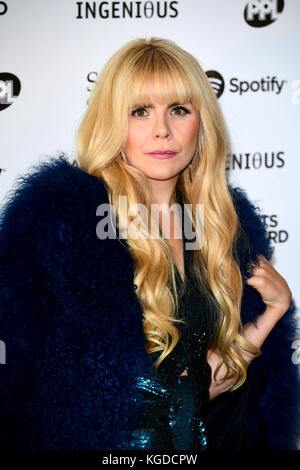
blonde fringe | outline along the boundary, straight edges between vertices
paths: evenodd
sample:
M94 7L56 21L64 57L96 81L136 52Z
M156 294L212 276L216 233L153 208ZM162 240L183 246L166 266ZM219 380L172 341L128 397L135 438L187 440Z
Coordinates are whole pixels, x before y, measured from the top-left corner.
M241 231L225 177L226 135L222 117L216 97L201 67L195 58L172 42L165 39L152 38L131 41L114 54L103 68L89 101L89 105L78 130L77 143L78 158L82 167L89 173L101 178L107 189L110 203L115 207L119 227L127 227L131 218L118 210L119 196L127 196L128 207L134 204L145 204L150 215L151 193L149 182L141 172L120 158L120 152L124 149L127 132L128 113L136 100L147 100L147 84L152 83L158 101L170 101L175 99L184 103L190 101L200 114L201 122L198 139L198 146L192 162L192 182L187 168L180 175L176 184L181 192L184 204L191 204L194 209L198 203L204 206L204 223L203 248L194 252L194 263L199 282L207 295L218 308L219 324L212 344L219 349L221 360L215 372L215 379L223 362L228 370L223 379L233 378L233 385L227 389L234 390L243 384L247 375L247 364L241 355L241 348L258 356L261 352L240 335L241 327L240 311L243 285L240 270L233 256L233 245ZM126 241L134 261L134 282L138 287L136 292L143 309L144 319L143 327L147 342L147 353L162 351L155 364L155 371L181 338L175 324L181 321L178 317L178 301L172 252L167 240L151 238L146 226L139 229L147 237L135 239L128 237ZM192 221L194 231L196 227L195 214L193 210Z

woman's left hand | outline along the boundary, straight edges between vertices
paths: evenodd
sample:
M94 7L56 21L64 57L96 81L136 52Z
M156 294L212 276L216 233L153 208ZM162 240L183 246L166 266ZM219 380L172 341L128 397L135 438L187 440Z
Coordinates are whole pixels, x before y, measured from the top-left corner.
M291 291L286 281L263 255L258 255L259 265L252 263L249 264L253 269L253 275L248 279L245 282L257 290L260 294L264 303L265 303L269 310L275 311L279 316L283 316L284 314L289 308L292 297Z

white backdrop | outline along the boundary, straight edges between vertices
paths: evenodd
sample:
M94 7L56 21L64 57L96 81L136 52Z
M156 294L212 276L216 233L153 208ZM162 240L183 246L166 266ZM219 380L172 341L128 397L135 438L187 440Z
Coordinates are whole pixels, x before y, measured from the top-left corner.
M76 160L76 132L83 115L94 79L108 58L125 43L133 38L155 36L169 38L194 55L205 70L218 72L219 78L210 80L216 92L224 91L219 98L230 136L231 147L227 160L228 181L245 188L249 197L260 208L275 249L274 266L287 280L296 302L300 307L300 287L297 277L297 267L300 263L298 244L300 217L298 209L300 164L299 159L300 64L299 60L300 40L299 26L300 4L299 0L241 0L113 1L77 2L73 0L7 0L0 3L0 203L12 187L17 175L24 173L31 165L64 151L71 161Z

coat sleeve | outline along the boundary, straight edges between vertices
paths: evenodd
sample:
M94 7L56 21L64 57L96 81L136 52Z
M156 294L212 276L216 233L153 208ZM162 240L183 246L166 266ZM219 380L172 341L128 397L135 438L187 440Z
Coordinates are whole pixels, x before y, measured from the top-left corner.
M96 215L97 205L107 199L104 188L96 178L56 157L20 178L1 211L0 230L0 339L5 346L6 361L0 365L0 449L114 449L122 440L123 433L130 427L129 422L140 405L140 395L136 391L134 378L144 373L147 363L141 317L142 313L131 285L130 260L118 241L97 239L95 227L99 219Z
M299 334L295 317L296 307L293 298L289 309L272 330L262 347L262 355L252 361L248 369L248 377L244 385L234 392L225 392L211 401L207 413L207 428L212 449L297 449L299 434L299 366L293 362L293 342ZM259 208L253 205L243 189L229 186L233 201L242 229L243 234L237 242L237 254L243 279L247 279L246 265L250 260L256 262L258 254L262 254L271 261L273 250L268 239L266 229L262 221ZM241 315L242 322L254 321L265 310L266 306L263 302L260 295L255 289L244 282Z

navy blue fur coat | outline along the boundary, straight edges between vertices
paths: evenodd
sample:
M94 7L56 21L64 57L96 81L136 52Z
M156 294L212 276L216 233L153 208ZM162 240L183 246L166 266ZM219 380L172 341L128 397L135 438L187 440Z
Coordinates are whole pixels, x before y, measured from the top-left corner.
M145 351L145 339L142 327L142 310L135 293L133 261L125 240L110 239L100 240L96 234L96 226L100 219L96 214L97 205L109 202L104 183L75 166L63 154L40 163L31 171L18 178L17 184L9 194L0 218L0 338L6 346L6 363L0 365L0 449L116 449L142 407L144 401L134 385L137 376L149 376L152 372L150 360ZM297 429L299 422L299 393L298 368L292 361L292 342L296 335L294 318L295 306L293 301L288 311L278 323L264 343L262 356L254 360L249 368L249 381L235 392L222 394L211 402L207 412L207 427L213 448L254 448L261 445L276 449L296 449ZM250 241L251 251L248 254L242 241L239 245L240 272L246 276L246 263L260 253L271 259L272 250L259 214L242 189L229 186L239 219ZM256 290L245 284L241 314L243 322L252 321L263 312L265 306ZM246 443L239 443L241 431L246 429Z

